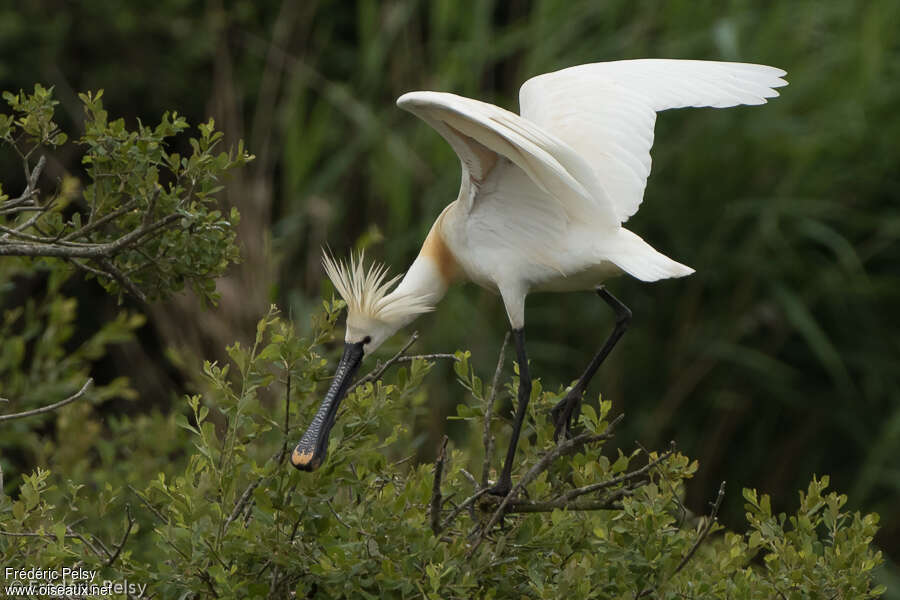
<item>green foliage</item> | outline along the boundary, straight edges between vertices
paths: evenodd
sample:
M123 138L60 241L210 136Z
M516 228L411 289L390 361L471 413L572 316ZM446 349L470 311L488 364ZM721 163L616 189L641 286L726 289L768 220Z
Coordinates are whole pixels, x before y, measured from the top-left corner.
M226 3L117 3L83 0L72 11L41 1L0 5L0 73L6 89L31 88L36 73L56 84L62 126L80 119L81 107L71 90L107 88L103 102L118 115L157 115L175 105L195 123L211 113L233 135L254 139L254 195L239 188L229 200L272 212L246 240L254 245L271 231L276 280L263 286L296 315L317 308L321 271L315 255L326 242L339 254L357 243L375 243L369 253L403 271L437 215L459 188L458 161L442 137L392 103L402 92L430 88L469 95L515 109L520 82L533 75L583 62L650 57L751 61L784 67L790 83L779 98L762 107L667 111L659 116L645 202L628 226L661 251L698 270L691 278L648 285L625 279L609 283L635 313L634 327L605 364L593 388L629 407L622 435L656 446L672 439L704 465L686 503L698 507L717 480L753 482L786 506L812 472L831 472L834 484L848 491L852 509L878 510L884 520L879 543L895 561L900 554L900 471L900 369L896 368L900 322L898 181L900 80L900 4L894 0L757 2L547 0L461 3L452 0L290 4L279 0ZM608 326L610 316L590 293L529 297L529 354L548 387L572 381ZM494 346L507 327L501 302L473 287L452 290L435 315L419 326L423 349L470 348L480 369L492 368ZM431 448L459 399L450 374L427 379L432 416L417 423ZM4 192L16 196L21 165L1 163ZM722 513L734 523L744 514L739 494L730 493ZM56 156L69 173L78 171L80 154ZM222 326L237 338L247 333L243 321ZM190 334L197 319L173 325Z
M393 372L388 380L360 385L346 398L332 435L328 462L315 473L296 472L285 460L298 433L293 424L312 413L329 372L322 345L330 341L341 303L326 301L309 338L302 338L273 310L259 323L253 345L229 347L230 365L207 363L203 368L204 393L186 398L187 414L176 419L187 456L179 466L170 465L132 486L114 476L94 489L41 469L26 477L11 496L0 496L0 560L4 565L52 568L77 561L105 577L147 583L149 592L166 599L186 596L240 598L282 597L511 598L875 598L884 591L872 587L871 572L882 556L870 546L878 518L843 511L845 497L826 492L827 478L812 481L794 515L772 514L768 497L745 489L749 530L729 533L716 523L689 515L681 503L685 484L698 470L697 463L678 453L623 452L605 447L612 426L610 402L585 407L579 423L597 441L554 463L527 487L528 495L489 533L482 530L498 503L485 496L472 504L472 512L453 510L475 491L466 471L475 469L472 455L457 448L441 459L443 469L435 531L433 466L395 458L412 444L411 416L425 407L421 384L433 365L419 358ZM516 480L556 447L545 413L562 394L538 390L517 461ZM582 497L605 506L584 511L540 506L594 484L602 484ZM464 387L483 400L486 391L462 352L456 370ZM119 521L105 542L85 533L116 514ZM137 523L121 518L128 505ZM481 419L460 410L480 430ZM130 534L117 556L116 551L126 529Z
M225 173L253 159L239 142L236 151L217 151L223 134L215 130L213 119L198 126L199 137L181 138L189 123L179 114L166 112L157 126L149 127L138 120L136 130L129 129L122 118L110 120L101 100L104 92L78 94L84 109L84 134L75 142L85 150L81 160L88 179L79 195L77 179L67 178L56 196L42 203L36 186L45 160L42 152L64 144L68 138L53 121L55 102L51 90L36 84L33 93L2 94L13 114L0 116L0 139L22 160L28 179L26 190L16 201L4 195L0 209L0 254L11 256L58 257L84 269L89 277L97 277L107 290L118 295L126 291L147 299L165 297L189 284L201 299L216 302L215 278L240 257L234 238L239 215L234 207L227 216L218 211L215 199ZM184 155L169 148L186 141L191 151ZM32 159L40 156L34 169Z
M17 413L51 404L77 392L87 382L92 364L106 354L111 346L131 339L133 333L145 320L141 314L122 312L115 318L103 324L86 340L73 339L78 306L76 300L60 293L69 276L64 270L50 270L46 275L44 295L28 298L14 307L5 309L0 317L0 337L4 341L0 350L0 396L5 399L0 405L0 414ZM91 439L102 428L92 406L113 398L134 399L134 394L122 376L102 385L93 385L86 391L84 399L59 411L1 423L0 456L17 455L21 462L0 463L8 481L21 474L16 464L52 465L71 475L80 475L69 468L90 454ZM44 439L44 427L53 424L68 442L64 451ZM7 305L14 296L9 289L0 289L0 305ZM9 259L0 260L0 281L9 271L6 267Z

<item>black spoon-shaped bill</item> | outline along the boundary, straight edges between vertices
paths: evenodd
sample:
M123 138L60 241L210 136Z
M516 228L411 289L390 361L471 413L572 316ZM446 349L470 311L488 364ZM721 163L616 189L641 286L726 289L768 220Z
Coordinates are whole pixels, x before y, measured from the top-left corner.
M291 456L291 463L298 469L306 471L314 471L322 464L327 454L329 435L334 423L339 406L349 387L352 379L360 364L364 353L363 348L363 342L345 344L344 353L339 363L330 387L318 410Z

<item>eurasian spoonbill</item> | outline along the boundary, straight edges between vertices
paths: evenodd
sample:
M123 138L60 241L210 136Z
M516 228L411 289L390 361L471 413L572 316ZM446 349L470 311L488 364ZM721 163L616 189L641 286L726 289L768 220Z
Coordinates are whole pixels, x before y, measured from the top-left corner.
M440 213L407 273L388 280L385 266L364 267L362 256L342 263L325 254L324 269L348 307L344 352L324 400L291 456L293 466L310 471L322 465L338 407L362 358L419 315L432 310L453 282L469 280L500 294L506 309L516 344L520 383L512 436L495 493L504 494L510 489L512 465L531 389L524 333L525 297L532 291L573 291L594 289L617 315L613 331L579 379L552 411L557 433L566 432L589 381L624 332L632 313L600 284L609 277L625 273L646 282L692 274L693 270L658 252L637 235L621 226L641 204L651 164L650 154L657 111L683 107L725 107L760 104L779 94L773 89L787 84L782 69L754 64L684 60L644 59L580 65L529 79L520 89L520 115L490 104L444 92L422 91L403 94L396 103L428 123L453 147L463 167L459 196Z

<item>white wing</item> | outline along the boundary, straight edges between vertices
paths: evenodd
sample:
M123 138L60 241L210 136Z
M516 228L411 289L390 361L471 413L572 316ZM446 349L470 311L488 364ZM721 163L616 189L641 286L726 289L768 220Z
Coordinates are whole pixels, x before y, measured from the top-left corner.
M623 222L636 212L641 202L651 166L650 151L657 110L686 107L728 107L743 104L762 104L779 94L773 89L787 84L781 77L785 71L769 66L741 63L683 60L643 59L581 65L528 79L520 89L521 115L563 141L590 164L607 200L614 208L618 222Z
M616 209L606 198L591 166L572 148L534 123L511 112L490 104L448 93L423 91L404 94L397 101L397 105L423 119L448 141L460 158L463 171L461 196L470 212L479 187L498 163L498 155L508 159L522 170L537 187L549 196L548 201L558 203L569 219L597 225L618 226Z

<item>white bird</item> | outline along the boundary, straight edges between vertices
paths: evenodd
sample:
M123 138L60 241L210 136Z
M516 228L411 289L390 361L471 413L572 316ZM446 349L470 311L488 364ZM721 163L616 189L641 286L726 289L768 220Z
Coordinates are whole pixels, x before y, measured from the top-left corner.
M326 455L329 434L340 402L362 358L419 315L432 310L453 282L469 280L501 295L514 335L520 372L519 396L512 437L495 493L504 494L511 488L511 468L531 388L524 338L526 296L533 291L571 291L595 289L617 314L615 329L579 380L552 412L558 432L568 432L569 423L594 372L624 332L631 312L599 284L622 272L647 282L690 275L694 270L661 254L622 224L638 210L651 166L650 151L657 111L683 107L725 107L761 104L778 95L774 88L786 85L784 70L762 65L688 60L641 59L581 65L528 79L520 89L520 115L487 103L443 92L426 91L405 93L396 103L428 123L453 147L463 167L459 196L443 210L426 237L420 253L392 292L399 276L387 281L385 266L363 267L363 256L343 264L326 255L323 260L325 271L348 306L344 353L330 388L311 424L292 454L293 466L305 470L317 469Z

